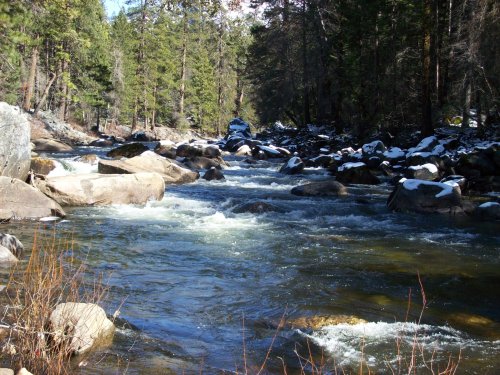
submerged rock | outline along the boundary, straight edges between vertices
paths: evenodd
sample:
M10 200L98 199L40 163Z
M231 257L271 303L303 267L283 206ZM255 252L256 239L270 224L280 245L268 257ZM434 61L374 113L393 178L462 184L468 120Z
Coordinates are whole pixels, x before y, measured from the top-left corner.
M148 147L143 144L139 143L129 143L131 144L126 144L118 147L110 151L106 155L109 157L115 158L119 158L123 157L130 158L140 155L144 152L148 150Z
M0 175L19 179L24 181L27 178L30 166L31 151L30 142L30 127L27 118L18 107L11 106L6 103L0 102L0 124L1 128L0 145Z
M435 213L443 213L450 214L463 213L460 188L456 185L413 179L401 179L389 197L387 203L388 208L395 211L402 212Z
M38 219L43 217L52 216L63 217L66 215L60 205L40 192L40 191L20 180L2 176L0 178L0 221L31 219Z
M367 321L363 319L359 318L355 316L343 315L338 315L334 316L321 316L301 317L293 319L288 320L287 322L292 328L305 329L310 329L317 330L325 326L344 324L354 325L356 324L367 323Z
M50 315L50 323L53 331L52 338L56 344L61 345L66 342L71 353L76 354L81 354L86 352L102 340L113 333L115 328L113 323L107 317L103 309L97 305L88 303L78 303L68 302L57 305Z
M45 180L36 181L38 188L45 194L60 204L66 206L99 206L115 204L144 204L148 201L153 200L161 200L164 194L165 184L161 175L157 173L141 173L118 175L92 173L90 174L82 174L53 177L49 177Z
M129 159L121 160L100 160L98 166L98 172L105 174L129 174L145 172L152 172L159 173L167 184L180 184L193 182L199 178L199 174L187 168L181 164L173 160L164 158L150 151Z
M283 211L280 208L273 205L265 202L258 201L256 202L244 203L234 208L233 211L235 213L248 213L259 214L267 212L279 212Z
M332 181L313 182L311 183L295 187L291 190L291 194L301 196L344 196L348 194L346 187L340 183L332 180Z

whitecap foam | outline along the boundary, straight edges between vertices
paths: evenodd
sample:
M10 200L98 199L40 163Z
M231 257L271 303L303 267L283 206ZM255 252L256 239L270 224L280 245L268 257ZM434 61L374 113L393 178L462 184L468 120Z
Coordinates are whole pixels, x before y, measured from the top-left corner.
M450 352L457 355L466 348L479 348L484 347L489 349L500 350L500 342L479 341L470 338L461 332L448 326L437 326L422 324L399 322L390 323L382 322L366 322L368 323L328 325L309 334L298 330L299 333L325 349L327 353L335 359L340 366L358 365L362 359L367 359L374 364L382 365L388 361L395 362L398 358L398 343L403 355L405 350L410 350L415 344L429 353Z
M54 160L55 165L55 169L51 171L47 176L52 177L64 176L74 174L79 174L98 173L98 168L97 164L92 165L88 163L82 162L67 158L63 159Z

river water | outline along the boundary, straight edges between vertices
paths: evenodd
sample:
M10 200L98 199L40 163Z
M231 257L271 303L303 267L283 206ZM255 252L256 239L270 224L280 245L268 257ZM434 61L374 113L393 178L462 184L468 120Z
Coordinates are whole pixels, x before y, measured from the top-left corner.
M363 359L376 373L390 373L389 367L397 364L397 346L411 346L417 332L419 348L442 365L450 355L455 359L460 355L459 374L500 374L500 262L498 224L441 216L397 214L386 210L385 201L391 189L388 185L373 187L352 186L346 198L307 198L290 195L292 187L310 181L330 178L322 169L308 169L301 176L284 176L277 172L280 165L267 162L251 165L241 159L229 158L231 166L224 170L226 182L208 182L201 179L193 184L168 186L162 202L150 202L145 207L127 206L67 208L67 218L56 224L58 233L72 233L75 243L74 255L81 258L92 270L107 274L109 294L104 305L110 315L123 303L113 344L94 353L80 369L81 373L120 373L145 374L242 372L245 361L250 373L254 373L266 356L269 346L273 348L268 364L268 373L283 373L282 360L286 363L288 374L299 373L301 367L296 352L303 354L306 347L317 360L322 357L326 364L325 373L332 373L335 366L353 372ZM3 225L2 230L17 235L29 248L36 223ZM277 211L262 214L234 213L239 204L260 201L276 206ZM68 173L89 172L91 167L73 161L73 155L58 155ZM297 322L312 317L329 317L335 324L311 328ZM424 288L427 303L420 325L414 324L422 310L422 299L418 273ZM107 150L82 148L75 153L103 153ZM283 315L289 323L278 331L278 323Z

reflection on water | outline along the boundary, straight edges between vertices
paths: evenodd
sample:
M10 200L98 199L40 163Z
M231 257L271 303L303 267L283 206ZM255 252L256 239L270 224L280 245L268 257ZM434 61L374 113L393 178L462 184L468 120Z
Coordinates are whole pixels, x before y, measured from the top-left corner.
M462 350L461 373L480 373L486 368L492 373L500 370L500 324L500 275L497 226L460 219L390 213L384 208L389 187L353 187L349 198L309 198L292 196L289 192L293 186L309 181L328 178L321 170L309 170L302 176L284 176L277 173L279 166L266 163L260 168L234 159L225 171L226 183L199 181L190 185L168 186L162 202L150 202L144 207L128 206L69 208L67 220L56 224L60 232L73 233L76 253L95 270L109 273L110 296L106 307L111 313L125 300L113 347L95 353L82 373L113 373L127 369L128 373L194 373L202 367L206 374L242 368L242 320L244 316L249 365L262 360L275 333L278 322L285 310L290 317L347 315L359 317L369 322L356 325L338 325L299 331L286 326L275 341L275 354L289 360L292 374L295 345L309 339L338 364L351 365L359 359L362 342L368 363L377 366L390 356L395 337L409 338L416 329L423 330L423 345L455 354ZM401 323L407 315L409 292L411 297L410 322L417 318L421 309L417 272L422 276L428 302L421 328ZM233 209L240 203L263 201L278 207L281 211L262 214L234 213ZM1 229L16 234L29 248L35 224L7 224ZM67 154L62 162L71 165L72 173L85 170ZM271 372L279 372L280 365L274 356L270 362Z

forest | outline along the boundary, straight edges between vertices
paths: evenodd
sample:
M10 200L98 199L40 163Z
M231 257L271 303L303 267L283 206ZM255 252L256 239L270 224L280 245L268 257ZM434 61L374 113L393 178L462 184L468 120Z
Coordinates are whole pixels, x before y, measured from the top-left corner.
M74 121L92 127L102 122L129 125L134 129L161 126L198 129L204 132L220 134L230 118L240 116L261 127L280 121L300 127L312 123L332 126L340 133L346 128L362 136L374 129L396 130L409 126L417 126L428 135L434 126L455 121L467 127L472 115L477 126L486 126L498 117L500 61L497 41L500 36L500 5L495 0L458 0L438 1L376 0L367 2L356 0L252 0L251 4L216 0L128 0L127 7L110 20L100 0L1 0L0 5L0 99L35 112L50 109L62 120ZM258 8L258 12L242 11L242 5Z

